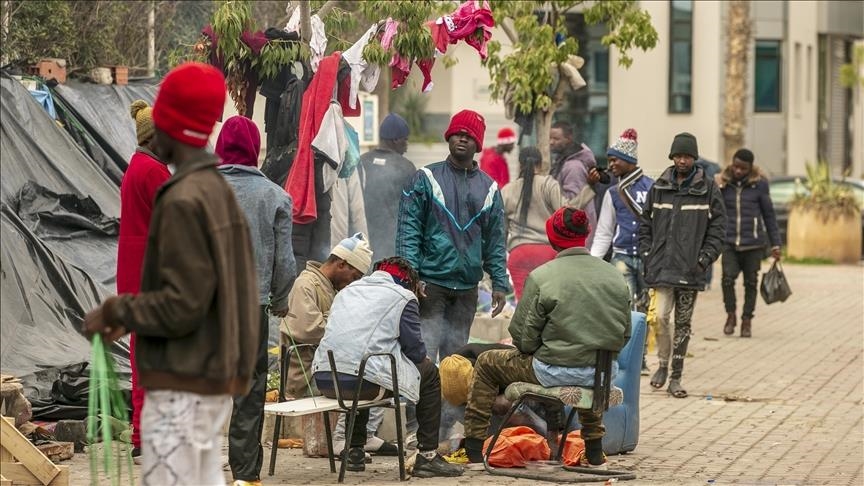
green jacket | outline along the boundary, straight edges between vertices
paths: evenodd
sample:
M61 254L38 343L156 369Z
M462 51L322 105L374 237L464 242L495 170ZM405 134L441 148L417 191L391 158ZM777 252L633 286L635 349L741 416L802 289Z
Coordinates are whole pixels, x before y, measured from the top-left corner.
M624 278L616 268L601 259L592 257L585 248L578 247L561 251L556 258L531 272L526 281L523 293L509 327L514 345L523 353L532 355L548 364L571 367L595 366L596 351L601 349L619 352L627 342L631 329L630 294Z
M507 293L511 291L506 268L506 255L504 229L505 221L502 199L496 183L486 174L479 170L476 161L471 169L458 169L446 160L419 169L410 184L404 188L400 206L396 245L397 255L406 258L424 281L447 288L462 290L475 288L485 272L491 276L493 289Z

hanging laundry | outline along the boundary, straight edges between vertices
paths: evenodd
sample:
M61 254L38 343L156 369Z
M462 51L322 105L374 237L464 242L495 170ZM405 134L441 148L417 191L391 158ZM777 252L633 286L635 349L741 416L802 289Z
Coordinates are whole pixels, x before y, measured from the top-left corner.
M389 64L391 68L391 76L392 80L390 88L395 89L402 86L410 73L411 66L411 62L410 58L406 58L395 52Z
M368 92L373 91L377 85L380 74L380 66L377 64L369 64L363 57L363 51L366 46L378 31L379 25L376 23L370 27L364 35L351 47L343 53L342 57L349 65L351 69L350 78L350 91L348 97L348 106L353 109L357 107L357 98L361 81L364 89Z
M393 39L398 31L399 22L392 19L388 17L386 21L384 31L382 35L381 43L382 47L386 50L390 49Z
M314 154L311 143L317 134L324 116L329 107L332 98L341 56L338 52L321 59L318 71L313 76L303 96L298 137L297 152L285 185L294 202L293 211L293 221L297 224L310 224L318 218L318 207L316 199Z
M417 65L420 69L424 79L422 87L422 92L427 93L432 90L434 83L432 82L431 71L433 67L435 62L435 58L427 58L415 61Z
M311 33L309 45L311 51L310 62L313 72L317 71L319 63L324 56L326 49L327 41L324 24L321 18L317 14L310 17L310 23ZM299 32L300 28L300 9L295 7L284 29L286 32Z
M470 0L461 4L452 14L440 17L434 21L428 23L437 50L442 54L446 53L448 44L456 44L459 40L463 40L476 49L484 61L488 55L487 44L492 34L492 28L495 24L493 16L487 0L482 1L482 7L479 1Z

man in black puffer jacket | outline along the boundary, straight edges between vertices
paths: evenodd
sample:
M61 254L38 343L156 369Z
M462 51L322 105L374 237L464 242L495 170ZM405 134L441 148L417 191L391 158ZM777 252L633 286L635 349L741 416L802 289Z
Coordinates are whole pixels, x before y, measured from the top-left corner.
M780 237L773 205L770 197L768 181L759 168L754 165L754 155L749 149L740 149L734 154L732 162L716 178L723 197L728 215L722 265L723 269L722 284L724 303L728 315L723 334L733 335L736 327L736 307L735 282L739 273L743 273L745 291L741 325L741 337L751 337L751 322L757 299L758 274L766 246L770 243L772 258L780 260Z
M699 158L696 137L686 132L675 135L669 157L675 164L665 170L649 192L643 211L639 234L639 251L643 261L646 286L654 288L657 296L657 335L659 366L650 383L653 388L662 388L666 383L671 350L672 371L667 392L677 398L688 396L680 382L691 329L690 323L698 291L704 290L706 282L706 270L719 256L723 246L726 220L724 202L714 180L705 176L704 170L693 164ZM675 310L674 341L669 334L669 321L673 306Z

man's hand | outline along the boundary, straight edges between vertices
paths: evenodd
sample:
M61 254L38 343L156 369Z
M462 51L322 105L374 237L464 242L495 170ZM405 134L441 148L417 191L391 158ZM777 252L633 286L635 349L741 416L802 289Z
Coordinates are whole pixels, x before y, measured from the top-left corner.
M506 300L506 296L504 292L500 291L493 291L492 298L492 304L493 308L492 310L491 317L495 317L503 311Z
M89 340L95 334L101 334L104 341L107 343L113 342L126 334L126 329L122 326L118 324L109 324L104 317L104 303L86 314L84 322L84 331L85 335Z
M276 309L271 309L271 314L276 317L283 318L287 315L288 311L288 307L287 306L283 309L275 310Z
M426 298L427 296L426 289L427 285L425 281L420 281L418 284L417 289L417 293L419 298Z
M599 172L596 167L592 167L589 171L587 177L587 183L592 186L601 180L601 176Z
M772 247L771 254L772 258L776 261L780 261L782 253L781 252L781 248L778 246Z

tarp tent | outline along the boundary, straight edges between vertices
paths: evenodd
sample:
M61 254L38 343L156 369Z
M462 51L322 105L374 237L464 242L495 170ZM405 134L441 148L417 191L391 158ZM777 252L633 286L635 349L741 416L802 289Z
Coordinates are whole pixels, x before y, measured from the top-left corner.
M34 402L34 416L40 418L40 406L48 410L41 418L63 416L64 401L82 397L59 397L58 379L63 368L86 362L90 354L89 342L79 333L84 314L104 297L114 292L114 281L117 233L119 224L119 187L46 112L17 80L3 74L0 78L0 201L2 207L2 270L0 274L0 370L21 377L29 398ZM121 374L129 376L128 347L124 341L112 347ZM86 400L83 409L76 403L74 417L86 412Z
M101 85L85 83L70 80L67 84L54 86L52 92L59 117L72 137L109 177L113 181L119 186L129 161L136 148L137 141L135 124L130 115L130 106L133 101L141 99L152 105L157 90L156 86L147 84L113 85Z

